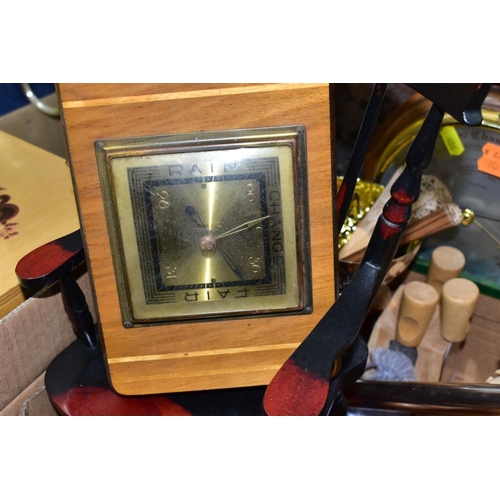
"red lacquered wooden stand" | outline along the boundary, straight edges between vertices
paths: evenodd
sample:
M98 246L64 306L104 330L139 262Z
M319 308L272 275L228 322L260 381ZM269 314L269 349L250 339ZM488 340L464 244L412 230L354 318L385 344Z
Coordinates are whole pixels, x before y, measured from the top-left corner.
M137 397L125 397L119 395L111 389L107 380L102 352L96 332L96 326L87 305L85 297L72 274L72 270L85 260L80 230L35 249L20 260L16 268L16 273L21 284L27 288L40 288L49 286L59 281L65 310L77 337L75 341L58 355L47 368L45 384L49 398L58 412L64 415L102 415L190 415L189 411L163 396Z

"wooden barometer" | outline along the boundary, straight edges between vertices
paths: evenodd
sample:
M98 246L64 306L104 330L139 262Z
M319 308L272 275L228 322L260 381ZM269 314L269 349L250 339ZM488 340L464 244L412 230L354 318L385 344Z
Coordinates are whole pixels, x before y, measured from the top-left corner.
M332 169L329 85L317 84L59 84L58 93L89 269L98 312L98 322L110 383L118 393L128 395L163 393L267 384L335 301L334 173Z

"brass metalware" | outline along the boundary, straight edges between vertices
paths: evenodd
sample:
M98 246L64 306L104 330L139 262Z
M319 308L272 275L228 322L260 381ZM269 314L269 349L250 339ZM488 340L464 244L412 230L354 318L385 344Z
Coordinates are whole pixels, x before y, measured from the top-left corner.
M338 244L338 249L342 248L352 235L355 230L357 225L368 212L385 187L374 182L358 179L346 219L339 233ZM341 187L343 177L337 177L337 190Z

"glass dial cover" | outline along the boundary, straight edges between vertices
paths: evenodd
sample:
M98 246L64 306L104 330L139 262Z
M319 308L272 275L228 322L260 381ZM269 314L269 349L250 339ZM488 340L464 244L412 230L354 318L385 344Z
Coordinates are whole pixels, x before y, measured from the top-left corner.
M243 315L310 312L311 299L307 284L309 274L306 185L305 170L301 164L305 159L305 131L301 126L253 131L235 131L150 138L97 141L96 148L123 319L127 326L161 322Z

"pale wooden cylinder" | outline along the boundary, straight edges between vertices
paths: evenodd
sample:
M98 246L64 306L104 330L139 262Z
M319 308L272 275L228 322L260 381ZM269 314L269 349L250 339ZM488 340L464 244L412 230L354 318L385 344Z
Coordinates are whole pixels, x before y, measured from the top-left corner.
M461 278L456 278L446 282L443 287L442 293L441 314L441 334L444 339L450 342L461 342L465 339L470 327L470 319L474 311L479 295L479 290L476 284L467 279Z
M439 294L441 294L444 283L451 279L456 278L459 276L463 269L465 264L465 255L459 250L450 246L440 246L432 252L430 264L427 276L427 283L434 287Z
M439 299L439 294L434 288L426 283L414 281L409 283L404 286L397 325L396 338L401 344L410 347L417 347L423 339Z

